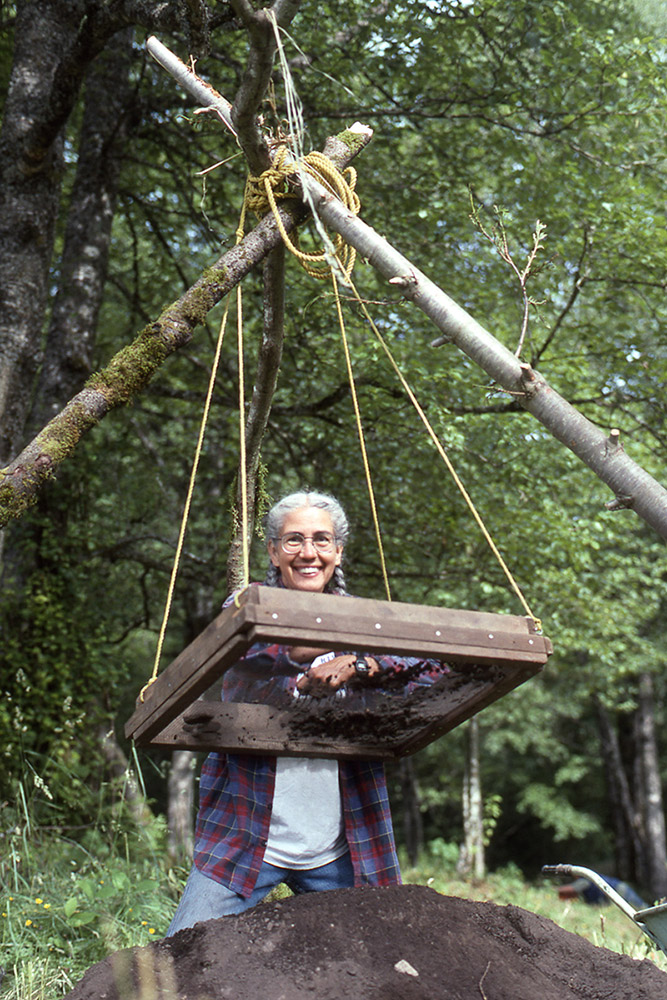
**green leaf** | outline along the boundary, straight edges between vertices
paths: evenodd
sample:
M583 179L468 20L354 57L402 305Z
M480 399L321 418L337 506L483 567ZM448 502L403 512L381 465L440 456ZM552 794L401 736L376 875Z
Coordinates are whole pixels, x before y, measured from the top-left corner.
M85 926L93 922L97 918L97 914L92 911L83 911L75 914L69 919L70 926L75 927Z
M155 891L155 881L150 879L145 879L138 882L135 887L136 892L141 893Z
M89 901L94 901L96 893L96 885L89 879L82 879L79 884L79 887Z
M126 873L121 871L114 871L111 876L114 885L117 889L122 890L129 889L131 884L130 880Z

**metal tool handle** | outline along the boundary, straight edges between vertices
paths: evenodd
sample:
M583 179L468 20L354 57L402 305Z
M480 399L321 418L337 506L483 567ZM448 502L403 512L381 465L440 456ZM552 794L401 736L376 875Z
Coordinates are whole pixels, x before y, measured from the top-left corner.
M568 877L583 877L592 883L604 893L610 901L614 903L629 917L634 920L636 911L604 878L594 871L584 867L565 864L560 864L552 866L543 866L541 870L544 875L558 875Z

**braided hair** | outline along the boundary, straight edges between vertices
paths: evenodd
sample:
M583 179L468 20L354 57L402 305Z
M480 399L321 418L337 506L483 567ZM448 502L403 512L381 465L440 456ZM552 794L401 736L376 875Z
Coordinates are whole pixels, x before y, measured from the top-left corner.
M345 513L340 503L332 496L318 492L304 491L291 494L278 501L269 511L264 520L267 539L275 543L279 541L286 516L292 512L307 507L316 507L325 510L331 518L336 543L344 547L349 535L349 524ZM345 578L341 566L336 566L332 577L325 587L325 593L343 595L347 594ZM279 586L281 577L279 568L270 561L264 584L271 587Z

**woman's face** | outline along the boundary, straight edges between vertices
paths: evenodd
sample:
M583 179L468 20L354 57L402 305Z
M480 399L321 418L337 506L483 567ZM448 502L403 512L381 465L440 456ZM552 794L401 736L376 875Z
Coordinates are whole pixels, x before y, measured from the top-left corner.
M296 531L305 537L304 544L294 552L285 552L280 542L269 541L268 550L272 563L279 569L284 587L312 592L322 592L334 573L335 568L340 564L342 556L342 546L334 543L330 552L317 551L311 537L323 532L334 535L333 523L329 514L321 508L308 506L287 514L282 524L281 537Z

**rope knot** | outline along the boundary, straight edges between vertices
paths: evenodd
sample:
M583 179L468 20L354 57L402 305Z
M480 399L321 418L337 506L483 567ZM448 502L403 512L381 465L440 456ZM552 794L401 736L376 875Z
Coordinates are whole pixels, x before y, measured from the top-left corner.
M288 148L283 145L278 148L272 165L259 176L248 175L245 196L246 208L259 216L266 214L272 207L269 190L273 196L273 200L297 197L288 187L289 179L298 172L295 162L286 162Z
M282 145L277 149L272 165L259 176L247 176L243 209L237 235L238 240L242 239L246 211L249 210L260 216L272 211L285 245L311 277L324 280L331 274L332 264L337 262L348 281L355 263L356 253L338 233L329 242L329 246L312 253L306 253L300 249L297 236L292 240L287 233L279 214L277 200L298 197L295 193L289 190L289 182L304 170L341 201L352 214L359 215L361 204L355 190L357 175L355 169L349 166L341 172L328 157L319 151L314 151L299 160L295 159L286 145Z

